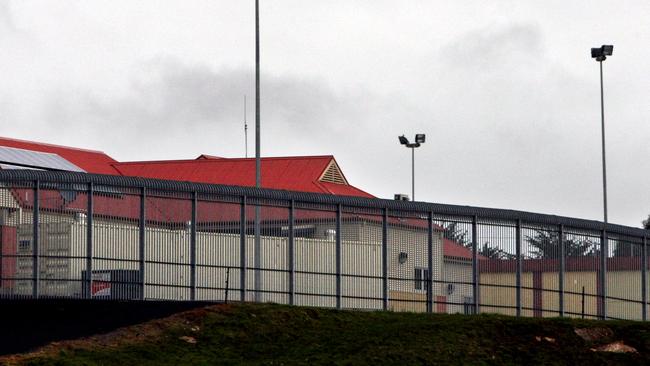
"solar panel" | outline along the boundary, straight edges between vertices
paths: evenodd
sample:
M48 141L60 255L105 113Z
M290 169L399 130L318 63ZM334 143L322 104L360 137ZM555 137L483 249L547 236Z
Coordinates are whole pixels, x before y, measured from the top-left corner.
M0 164L0 169L5 170L15 169L28 170L44 170L42 169L24 166L1 163Z
M50 170L85 172L85 171L69 161L63 158L57 154L33 151L23 149L0 146L0 163L17 166L24 168L32 168Z

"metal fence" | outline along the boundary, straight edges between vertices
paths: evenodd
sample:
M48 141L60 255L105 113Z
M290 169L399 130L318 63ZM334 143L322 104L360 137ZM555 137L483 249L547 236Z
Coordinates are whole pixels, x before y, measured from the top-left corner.
M449 313L496 313L536 317L559 316L647 320L647 253L646 230L586 220L508 210L363 198L65 172L0 170L0 298L60 298L145 300L253 301L340 308Z

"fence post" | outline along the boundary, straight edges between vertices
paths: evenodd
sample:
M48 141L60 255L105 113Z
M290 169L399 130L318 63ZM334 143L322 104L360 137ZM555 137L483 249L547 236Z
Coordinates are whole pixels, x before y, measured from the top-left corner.
M146 208L146 188L142 186L140 194L140 214L139 237L139 250L140 254L139 263L140 276L141 296L141 300L145 299L146 282L145 277L145 261L146 257L145 246L146 214L145 210Z
M93 267L93 195L94 189L92 181L91 183L88 183L87 198L87 210L86 223L87 227L86 260L86 272L88 277L85 285L86 286L86 298L92 298Z
M601 234L601 255L600 257L601 261L600 282L600 290L601 294L600 298L601 308L601 318L606 320L607 316L607 284L606 286L607 276L606 274L607 270L608 240L606 228L604 227Z
M246 258L246 232L247 228L246 221L246 211L247 201L246 196L242 196L240 206L240 301L242 302L246 301L246 265L247 267Z
M641 258L642 269L641 273L642 273L641 283L642 289L641 288L642 298L642 320L647 322L647 238L644 234L642 245L642 260Z
M295 218L295 204L294 200L290 200L289 217L288 259L289 281L289 304L294 306L295 302L295 257L294 253L295 245L295 228L294 224Z
M433 257L433 212L429 212L427 217L428 221L428 236L427 241L428 263L427 289L427 312L429 313L433 312Z
M521 288L522 284L521 280L522 272L521 244L521 221L519 218L516 223L516 286L516 316L521 317L522 304L521 297L522 293Z
M472 280L473 292L474 310L474 314L478 314L480 309L479 308L479 287L478 264L478 251L477 228L477 217L475 214L472 218Z
M190 243L190 300L196 300L196 242L197 218L197 193L192 191L191 202L191 210Z
M559 252L559 275L558 279L559 301L559 312L561 317L565 317L565 303L564 299L565 295L564 284L565 269L566 263L564 241L564 227L562 223L559 226L558 238Z
M388 282L388 212L386 208L383 209L382 226L382 306L383 310L388 310L389 289Z
M341 279L341 236L342 238L341 231L341 204L338 204L336 214L336 235L335 239L336 241L335 246L336 246L335 250L336 282L336 308L341 310L342 304Z
M33 193L34 197L33 210L33 259L33 283L32 294L33 298L39 298L40 294L40 250L39 235L40 205L39 201L40 193L40 183L37 179L34 183Z

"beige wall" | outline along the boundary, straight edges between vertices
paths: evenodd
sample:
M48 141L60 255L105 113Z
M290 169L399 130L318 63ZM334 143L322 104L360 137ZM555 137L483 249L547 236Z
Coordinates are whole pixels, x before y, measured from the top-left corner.
M641 270L617 271L608 271L607 276L607 291L608 297L613 297L641 301ZM607 299L607 315L616 318L642 320L642 304L623 301L615 299Z
M56 296L70 295L80 296L82 287L81 275L86 265L86 238L87 232L85 218L43 213L40 216L41 294ZM188 230L175 230L147 226L145 236L146 240L145 297L152 299L189 299L189 289L171 287L167 285L190 286L190 234ZM382 307L381 252L381 225L357 223L357 234L343 236L377 240L342 240L342 274L372 276L377 278L342 277L342 296L372 297L377 299L343 298L343 307L378 309ZM240 235L236 234L197 232L197 299L223 299L225 290L214 287L225 287L226 269L208 266L231 266L228 286L232 289L239 287L239 263ZM139 226L135 223L107 221L97 218L93 222L93 270L124 269L139 270ZM335 241L326 238L314 239L297 237L295 241L295 271L322 272L330 275L295 273L295 292L335 295ZM396 278L413 278L415 267L427 268L427 234L393 226L389 230L389 276ZM287 238L262 236L261 267L270 271L261 271L261 289L267 291L288 291L288 276L286 272L272 271L288 269ZM398 293L412 293L426 297L425 291L415 289L413 281L389 280L389 290ZM296 304L330 306L335 304L334 296L318 296L296 295ZM19 229L19 241L32 241L31 213L14 220ZM442 274L440 233L436 233L433 241L434 253L434 278L441 278ZM18 276L32 277L31 246L28 250L18 249L27 257L19 259ZM247 266L254 267L254 236L247 235ZM288 301L288 295L263 293L260 300L284 303ZM31 294L32 281L17 281L16 294ZM254 270L248 270L246 280L249 291L254 289ZM400 264L398 258L400 251L409 254L406 263ZM434 286L434 296L444 294L441 286ZM239 292L230 290L229 299L239 299ZM49 256L74 257L79 259L61 258L49 258ZM348 224L348 233L355 229ZM71 281L53 281L62 278ZM253 294L249 293L249 300L253 299ZM165 262L178 262L178 265Z
M496 313L508 315L516 315L516 287L516 277L510 273L479 273L479 292L481 308L481 313ZM533 308L533 290L522 289L522 307ZM521 279L523 287L533 288L533 278L532 273L522 273ZM522 315L531 317L534 313L530 310L522 309ZM501 287L503 286L513 286L511 287Z
M598 272L594 271L570 271L565 273L564 289L565 293L565 311L572 317L581 317L582 309L582 287L585 286L585 314L598 314L598 300L596 296L588 296L597 294ZM513 306L515 302L515 289L491 288L483 284L514 284L515 278L515 273L480 273L481 285L481 303L505 306ZM609 270L607 274L607 289L608 297L612 297L637 301L641 300L641 271L621 271ZM635 303L614 299L607 299L607 313L608 317L636 320L640 320L642 307L641 303ZM542 307L548 311L542 312L542 316L555 317L559 315L559 293L552 291L541 291ZM542 290L558 290L558 274L554 272L546 272L542 274ZM523 290L522 291L522 306L527 307L532 306L534 297L533 290ZM532 287L532 273L526 272L522 274L522 285ZM515 312L505 309L493 311L484 306L480 311L485 312L497 312L511 315ZM522 314L526 316L533 316L532 311L524 310Z

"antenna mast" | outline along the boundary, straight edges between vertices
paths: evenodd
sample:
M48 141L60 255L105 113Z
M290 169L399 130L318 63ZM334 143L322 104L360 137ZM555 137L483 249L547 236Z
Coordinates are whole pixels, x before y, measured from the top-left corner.
M247 130L248 128L247 124L246 111L247 106L246 101L246 95L244 95L244 122L245 142L245 157L248 158L248 145Z

